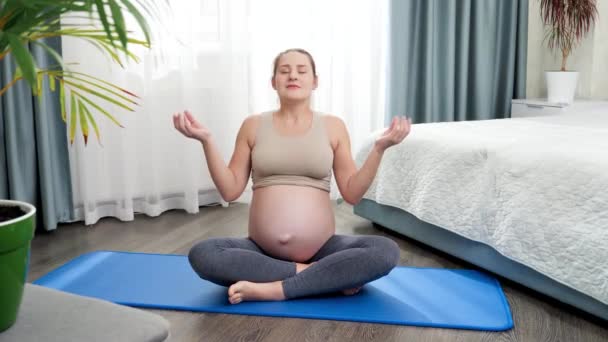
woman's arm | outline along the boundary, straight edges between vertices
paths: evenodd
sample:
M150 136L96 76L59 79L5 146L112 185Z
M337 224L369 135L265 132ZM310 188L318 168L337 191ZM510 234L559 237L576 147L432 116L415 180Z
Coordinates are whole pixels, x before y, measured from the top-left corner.
M248 181L250 173L251 167L250 157L251 153L252 141L257 123L255 116L250 116L243 122L236 139L235 148L230 162L227 166L213 138L208 129L198 122L190 113L186 112L184 115L180 114L174 117L174 124L178 130L188 137L195 139L201 142L206 159L208 168L213 182L224 200L228 202L233 201L241 195Z
M349 134L342 120L336 117L331 117L330 133L335 142L334 151L334 173L338 187L345 201L353 205L359 202L371 184L376 175L380 163L387 148L401 142L410 133L410 121L406 118L394 118L389 128L377 139L366 160L358 171L356 165L352 157Z

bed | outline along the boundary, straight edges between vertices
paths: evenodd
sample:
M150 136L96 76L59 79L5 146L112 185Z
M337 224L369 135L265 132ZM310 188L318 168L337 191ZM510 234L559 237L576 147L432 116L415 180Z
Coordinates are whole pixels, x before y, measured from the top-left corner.
M598 107L584 112L541 117L440 123L417 124L403 143L387 150L374 181L362 200L354 207L354 213L380 225L450 254L608 321L608 110ZM355 156L358 165L362 165L379 131L372 134Z

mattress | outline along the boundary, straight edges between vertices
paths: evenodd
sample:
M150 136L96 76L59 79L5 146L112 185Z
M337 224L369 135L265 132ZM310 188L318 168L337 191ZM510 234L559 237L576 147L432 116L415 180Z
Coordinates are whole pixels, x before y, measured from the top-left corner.
M374 181L363 197L377 203L403 209L421 220L446 229L465 238L488 245L503 256L537 271L558 282L583 293L608 305L608 113L597 110L578 115L570 114L547 117L420 124L416 124L404 142L387 150ZM381 130L372 134L355 156L358 165L362 165Z

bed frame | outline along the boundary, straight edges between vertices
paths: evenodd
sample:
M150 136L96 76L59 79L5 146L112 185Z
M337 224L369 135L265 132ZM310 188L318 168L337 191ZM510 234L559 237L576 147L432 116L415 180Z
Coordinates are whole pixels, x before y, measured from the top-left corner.
M447 230L420 220L406 211L390 206L379 204L372 200L362 199L354 208L354 213L389 229L473 264L498 275L514 281L534 290L608 321L608 305L552 279L526 266L505 257L489 246L479 242L473 241Z

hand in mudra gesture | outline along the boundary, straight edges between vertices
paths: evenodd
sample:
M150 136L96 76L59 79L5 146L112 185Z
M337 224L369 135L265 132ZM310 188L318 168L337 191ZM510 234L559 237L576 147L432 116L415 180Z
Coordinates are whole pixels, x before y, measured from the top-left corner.
M396 145L403 141L410 132L411 128L411 120L406 117L394 117L389 128L381 135L377 138L375 144L382 152L391 146Z
M208 128L197 121L194 117L187 109L184 113L177 113L173 115L173 122L176 129L185 136L191 138L196 139L202 142L206 141L210 138L211 134Z

